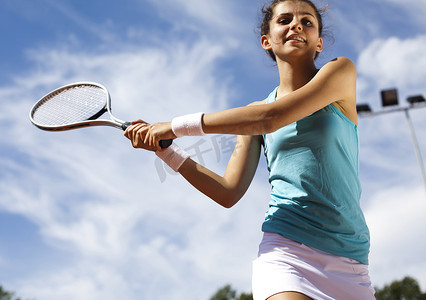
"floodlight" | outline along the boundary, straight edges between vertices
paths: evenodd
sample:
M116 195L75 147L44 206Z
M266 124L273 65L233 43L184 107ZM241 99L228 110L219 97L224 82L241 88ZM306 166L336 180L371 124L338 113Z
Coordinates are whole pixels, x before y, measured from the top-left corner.
M371 106L370 108L369 104L360 104L356 106L356 108L358 113L371 113L372 111Z
M397 89L390 89L386 90L382 90L381 93L382 101L382 105L383 107L390 106L398 105L398 94Z
M411 104L409 105L413 105L417 103L422 103L426 102L425 98L421 95L415 95L417 96L412 96L407 98L407 101Z

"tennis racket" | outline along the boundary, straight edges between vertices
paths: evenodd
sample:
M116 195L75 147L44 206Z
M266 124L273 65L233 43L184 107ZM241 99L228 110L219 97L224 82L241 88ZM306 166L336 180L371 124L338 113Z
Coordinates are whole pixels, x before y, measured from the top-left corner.
M98 126L109 126L124 130L131 125L131 123L120 120L113 116L111 112L111 98L107 89L103 86L97 83L89 82L81 82L67 85L59 88L46 95L37 102L32 108L30 112L30 119L33 124L42 130L53 131L63 131L87 127ZM161 140L160 145L163 149L168 147L172 144L172 139L168 140ZM104 113L108 113L110 119L99 119Z

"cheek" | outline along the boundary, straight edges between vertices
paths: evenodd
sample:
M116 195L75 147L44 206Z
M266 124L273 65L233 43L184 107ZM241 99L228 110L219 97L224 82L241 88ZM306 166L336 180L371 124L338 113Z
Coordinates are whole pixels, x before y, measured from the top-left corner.
M285 28L281 27L280 27L271 28L270 34L271 38L271 40L275 43L280 42L284 39L282 38L285 37L286 33L287 30Z
M317 40L320 38L319 32L317 28L308 28L306 29L305 30L306 34L310 36L312 39Z

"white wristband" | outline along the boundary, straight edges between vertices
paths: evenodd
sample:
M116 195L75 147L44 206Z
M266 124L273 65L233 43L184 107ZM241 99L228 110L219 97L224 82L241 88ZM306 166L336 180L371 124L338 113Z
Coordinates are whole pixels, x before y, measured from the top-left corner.
M205 134L202 128L202 118L204 113L200 112L200 113L191 114L177 117L172 120L172 130L176 137L191 136L201 136Z
M178 170L190 155L179 147L173 143L166 149L162 151L156 151L156 155L161 159L171 168L176 172L178 172Z

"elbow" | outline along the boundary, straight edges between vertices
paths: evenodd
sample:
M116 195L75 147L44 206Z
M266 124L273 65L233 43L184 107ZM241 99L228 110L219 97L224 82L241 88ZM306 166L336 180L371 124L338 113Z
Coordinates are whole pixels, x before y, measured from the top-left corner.
M223 195L214 199L213 200L220 205L225 208L228 209L232 208L242 197L243 196L236 193L228 193L225 195Z
M282 114L280 112L276 107L271 105L261 114L261 128L262 134L266 134L274 132L282 127L283 126L280 126Z
M225 202L222 206L227 209L231 209L238 201L239 199L236 201L229 201Z

